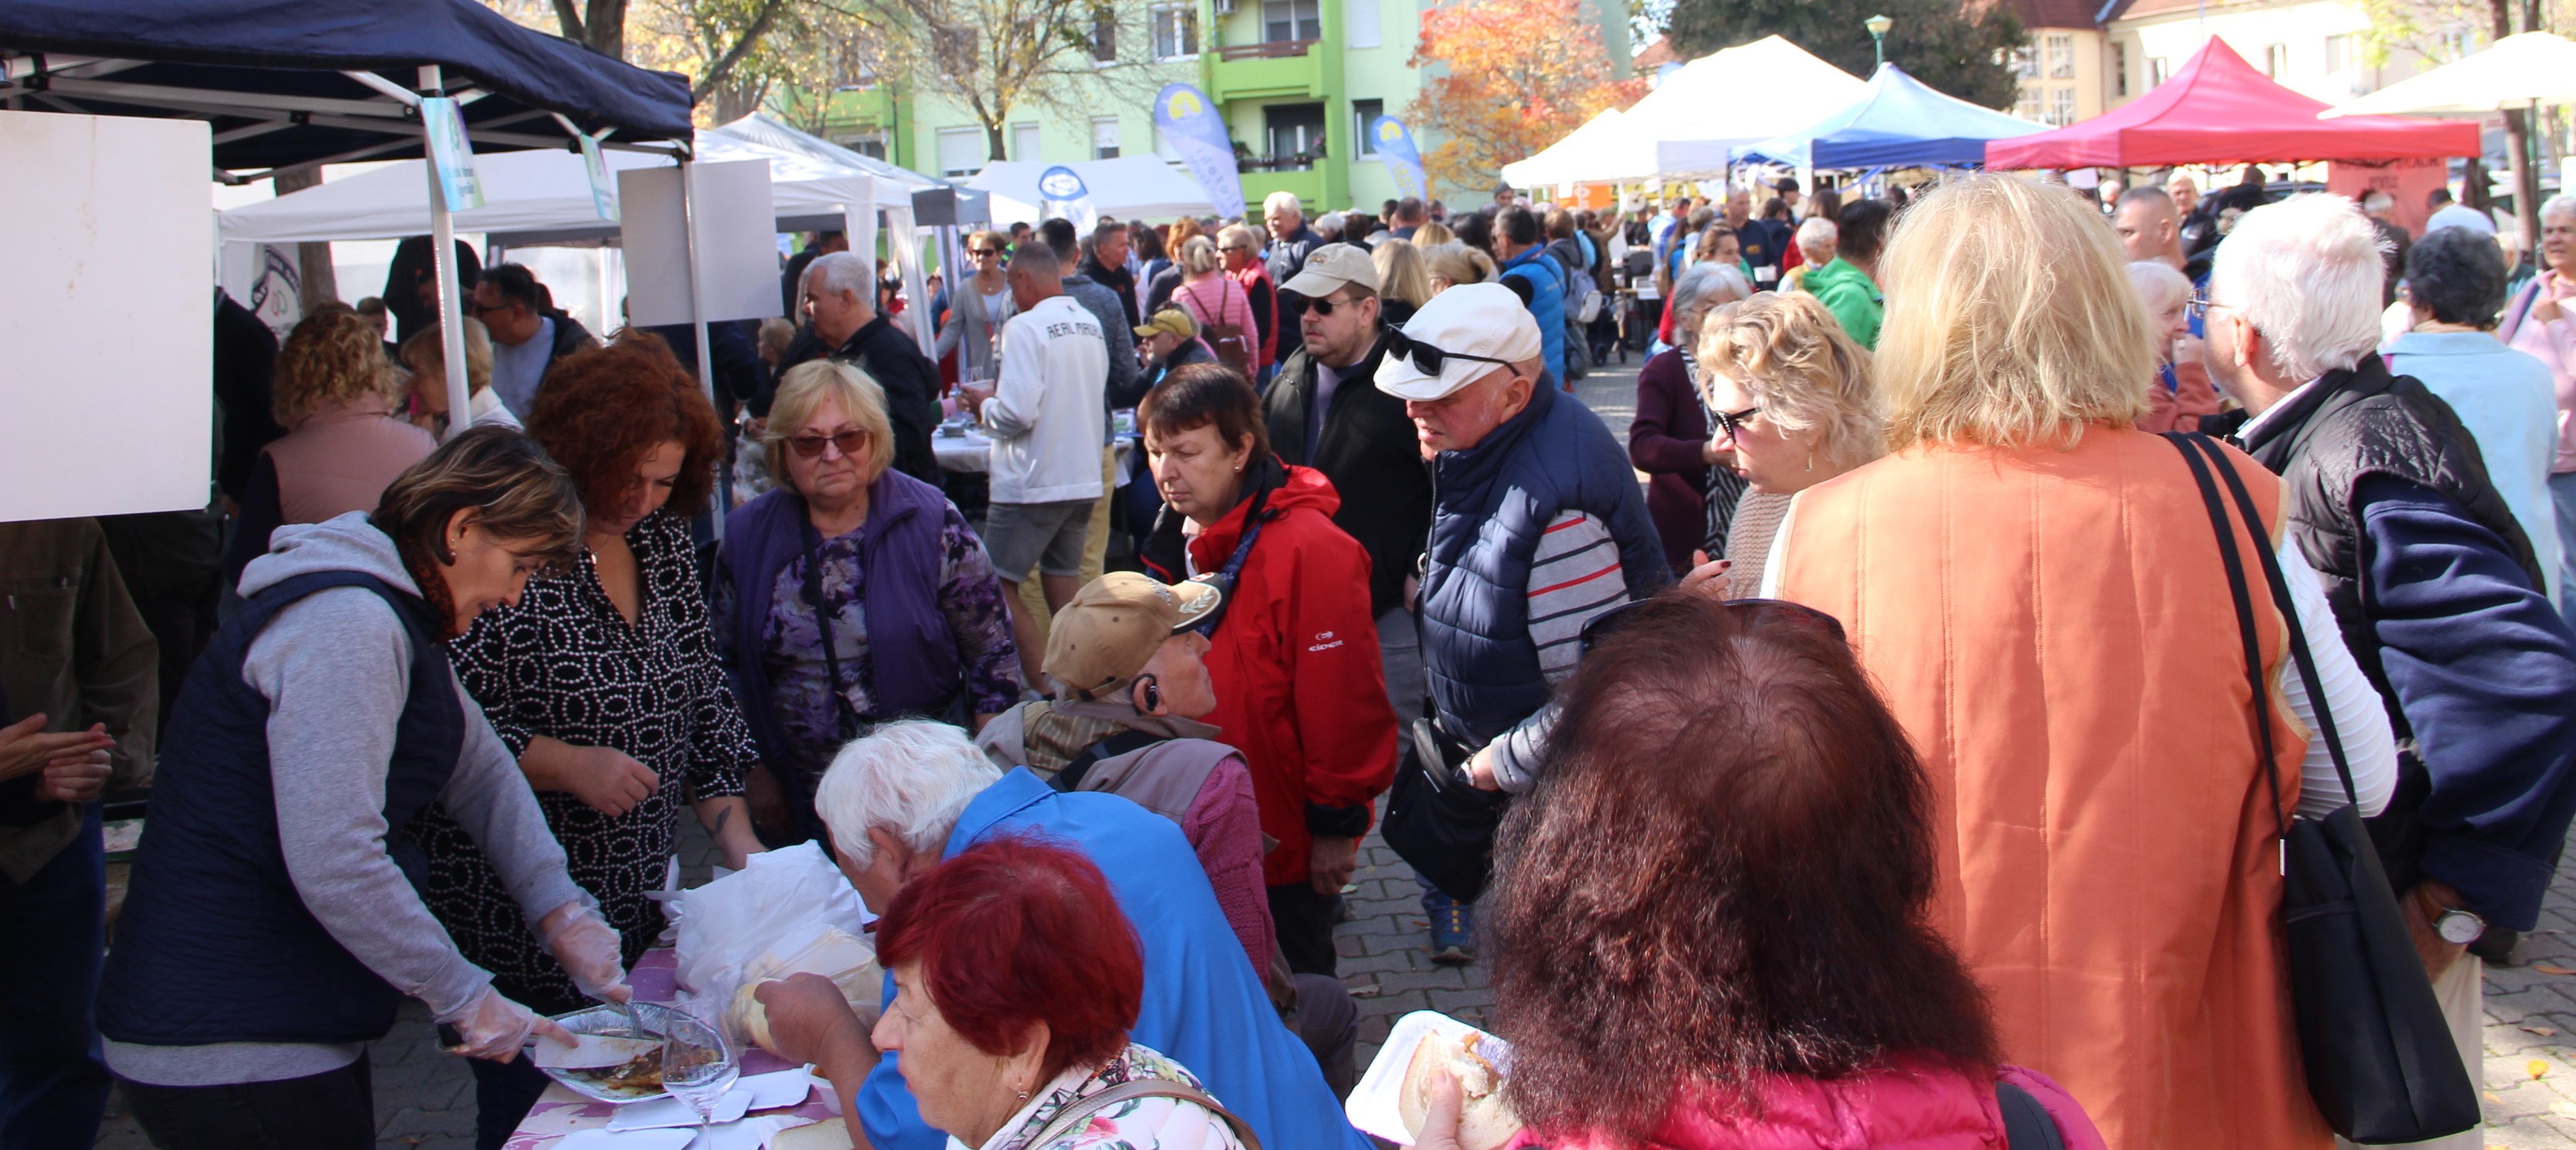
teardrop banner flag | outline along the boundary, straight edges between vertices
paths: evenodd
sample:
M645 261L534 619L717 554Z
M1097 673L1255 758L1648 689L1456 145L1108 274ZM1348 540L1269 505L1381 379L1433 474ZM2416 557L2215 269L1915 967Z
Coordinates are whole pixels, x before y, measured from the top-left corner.
M1063 218L1072 221L1080 231L1087 232L1098 223L1098 214L1089 201L1087 185L1071 168L1060 165L1046 169L1039 178L1038 187L1042 199L1041 218Z
M1428 199L1427 178L1417 149L1404 122L1384 115L1375 118L1370 127L1376 142L1376 149L1385 160L1402 196Z
M1156 98L1154 109L1155 124L1175 147L1221 217L1240 217L1245 209L1239 170L1224 120L1203 92L1191 84L1174 82L1163 87Z

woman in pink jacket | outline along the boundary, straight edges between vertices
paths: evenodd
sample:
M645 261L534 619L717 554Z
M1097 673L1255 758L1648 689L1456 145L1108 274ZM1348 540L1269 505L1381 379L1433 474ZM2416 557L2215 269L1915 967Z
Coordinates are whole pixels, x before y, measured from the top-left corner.
M1931 788L1901 728L1872 691L1833 619L1800 605L1751 599L1722 604L1683 590L1595 619L1538 787L1506 817L1486 911L1496 1000L1491 1022L1513 1048L1501 1095L1525 1126L1513 1145L1566 1150L1835 1150L1846 1147L1988 1150L2053 1125L2068 1150L2101 1150L2102 1140L2071 1097L2041 1074L1999 1064L1996 1038L1977 983L1925 916L1935 880ZM1454 1147L1455 1093L1438 1087L1421 1150Z

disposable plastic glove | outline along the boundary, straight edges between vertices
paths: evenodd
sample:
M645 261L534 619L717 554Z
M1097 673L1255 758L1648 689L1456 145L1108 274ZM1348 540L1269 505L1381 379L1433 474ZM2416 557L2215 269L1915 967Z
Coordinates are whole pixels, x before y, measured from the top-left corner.
M459 1041L446 1049L451 1053L509 1063L535 1035L555 1037L569 1046L576 1042L573 1036L559 1024L537 1014L487 985L479 996L457 1016L440 1019L454 1030Z
M584 995L604 1001L627 1002L633 998L622 963L622 941L619 932L608 924L586 892L581 900L564 904L541 919L537 927L542 944L558 960Z

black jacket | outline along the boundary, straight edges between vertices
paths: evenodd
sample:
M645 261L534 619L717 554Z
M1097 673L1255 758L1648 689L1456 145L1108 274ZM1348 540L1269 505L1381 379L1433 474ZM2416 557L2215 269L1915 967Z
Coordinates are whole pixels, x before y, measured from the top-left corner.
M1104 266L1095 257L1085 256L1078 265L1077 272L1108 288L1117 295L1128 316L1127 324L1132 328L1144 321L1140 314L1135 277L1123 266L1114 268Z
M859 365L883 389L894 442L894 468L937 488L944 484L932 445L932 436L941 420L940 381L936 364L927 357L911 337L892 325L889 318L881 312L855 332L831 357Z
M212 379L222 440L215 474L222 492L238 501L246 498L254 466L264 445L286 434L273 415L272 383L280 344L271 329L253 313L227 295L218 292L214 307Z
M567 313L558 309L548 309L541 312L542 316L553 321L553 337L546 368L549 372L553 364L574 353L601 345L599 340Z
M1265 396L1265 419L1273 451L1285 462L1321 470L1343 498L1333 523L1358 541L1371 558L1370 593L1373 616L1401 605L1405 578L1416 573L1428 539L1433 507L1432 479L1403 401L1376 388L1373 381L1385 348L1384 336L1344 377L1324 414L1315 452L1310 459L1305 450L1305 427L1316 385L1317 364L1302 346L1285 363Z
M719 322L708 325L709 344L715 367L713 394L720 416L729 417L737 405L748 405L755 417L765 417L773 385L767 366L759 357L751 335L740 322ZM695 377L699 375L697 361L697 339L693 324L658 325L643 329L663 339L677 360Z

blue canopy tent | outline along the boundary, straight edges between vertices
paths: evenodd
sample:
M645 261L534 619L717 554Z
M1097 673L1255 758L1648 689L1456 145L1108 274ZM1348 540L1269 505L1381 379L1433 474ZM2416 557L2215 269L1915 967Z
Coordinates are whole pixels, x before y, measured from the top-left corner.
M1983 164L1986 141L2046 132L2049 128L1970 103L1929 88L1892 64L1881 64L1858 100L1801 130L1736 150L1737 162L1769 161L1802 168L1839 169L1868 167L1971 166Z
M13 110L200 119L210 122L215 180L240 183L339 162L421 157L427 149L419 107L424 96L453 97L474 147L482 151L575 147L583 136L610 147L653 147L686 157L691 131L689 84L680 75L639 69L559 38L521 27L471 0L335 0L323 6L264 0L8 0L0 5L0 106ZM453 430L470 422L451 221L433 181L430 196Z

